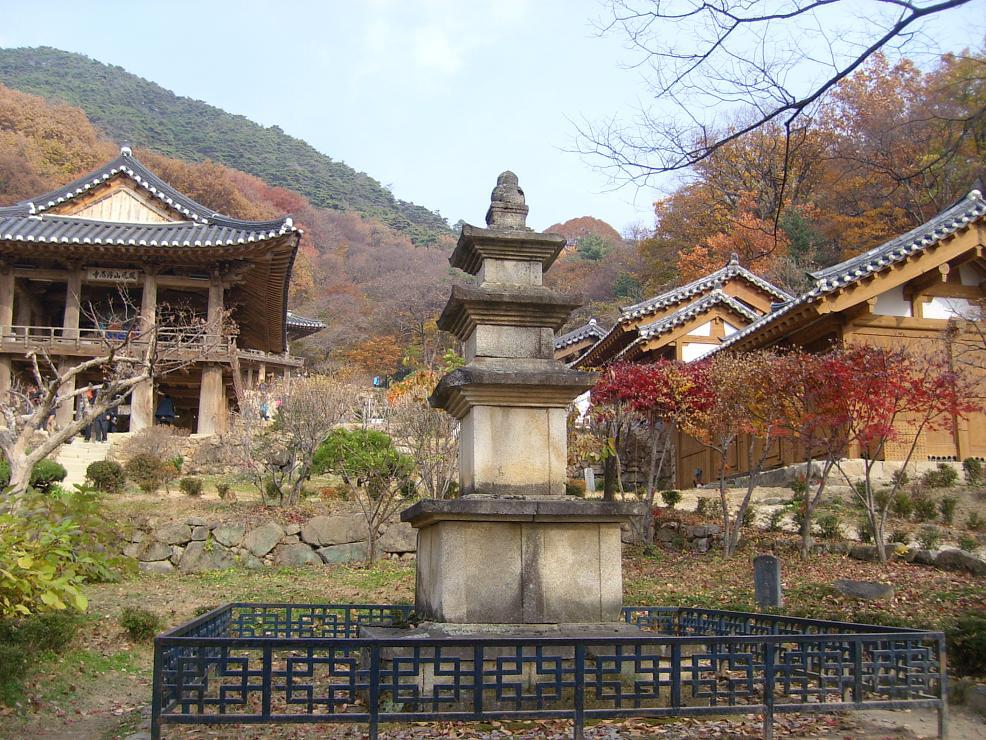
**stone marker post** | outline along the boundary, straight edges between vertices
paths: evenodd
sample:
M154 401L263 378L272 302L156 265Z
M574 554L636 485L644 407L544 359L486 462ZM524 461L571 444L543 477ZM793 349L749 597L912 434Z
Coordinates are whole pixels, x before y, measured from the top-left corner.
M782 607L781 567L779 558L772 555L759 555L754 558L754 575L755 597L756 603L761 607Z
M528 208L515 174L500 174L486 218L487 229L465 225L449 263L478 278L478 287L455 287L438 324L463 342L466 365L442 377L430 399L431 405L446 410L460 420L460 499L422 501L403 512L402 518L418 529L416 614L426 622L473 626L578 623L616 623L622 608L621 526L640 505L577 499L565 496L567 461L567 407L573 399L591 387L595 375L570 369L554 359L554 335L580 301L542 286L542 277L565 245L564 236L534 232L525 226Z

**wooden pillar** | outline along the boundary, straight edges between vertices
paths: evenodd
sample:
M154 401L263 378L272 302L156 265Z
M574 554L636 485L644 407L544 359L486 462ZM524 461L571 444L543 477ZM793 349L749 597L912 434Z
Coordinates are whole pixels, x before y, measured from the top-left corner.
M248 365L246 371L246 383L247 389L254 389L254 370L252 365Z
M0 340L11 333L10 328L12 324L14 292L14 274L12 265L0 264ZM7 392L10 388L12 380L12 361L10 355L0 355L0 400L4 399Z
M258 371L257 378L258 385L266 382L266 367L265 363L259 363L258 367Z
M130 432L137 432L152 426L154 409L154 388L152 379L136 385L131 395ZM144 273L141 308L141 331L146 331L153 327L156 321L157 288L156 271L153 267L146 267Z
M66 297L63 321L63 337L67 339L78 339L79 335L80 314L82 283L82 272L80 267L74 266L69 268L66 284Z
M197 433L204 435L210 435L220 433L225 430L226 412L225 390L223 382L223 369L221 365L215 364L203 364L202 370L199 405L198 426Z

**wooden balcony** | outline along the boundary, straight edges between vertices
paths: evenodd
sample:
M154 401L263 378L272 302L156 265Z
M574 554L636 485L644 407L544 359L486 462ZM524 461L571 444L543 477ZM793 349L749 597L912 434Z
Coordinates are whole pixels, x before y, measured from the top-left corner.
M0 353L17 354L23 355L30 351L44 351L52 356L85 358L97 356L104 353L113 345L119 345L127 339L126 329L101 329L91 328L69 329L58 326L23 326L15 325L1 328L0 333ZM230 363L234 353L241 362L261 363L273 366L298 368L303 366L304 360L285 353L278 354L237 347L235 337L194 333L184 329L161 328L158 332L158 343L163 351L200 355L202 361ZM137 353L145 346L144 342L135 339L128 351Z

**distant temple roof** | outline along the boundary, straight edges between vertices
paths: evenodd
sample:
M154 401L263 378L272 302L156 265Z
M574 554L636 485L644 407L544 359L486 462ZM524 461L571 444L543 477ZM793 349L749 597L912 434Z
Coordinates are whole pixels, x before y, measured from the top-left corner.
M606 335L606 331L592 318L588 323L564 334L558 337L554 341L555 350L559 350L578 343L587 339L599 339Z
M288 310L286 320L286 327L291 339L298 339L313 334L326 328L326 324L319 320L304 317Z
M815 281L815 286L797 298L791 300L725 340L718 349L726 348L771 324L798 307L814 302L826 295L855 283L868 276L887 270L930 247L986 215L986 201L979 190L971 190L966 196L925 223L868 251L825 269L809 273Z
M654 313L670 305L680 302L698 294L702 294L728 278L739 277L751 283L766 293L775 297L781 302L793 300L793 296L740 265L735 253L725 266L705 276L699 278L683 286L678 287L642 302L625 307L622 310L620 318L636 318L650 313Z

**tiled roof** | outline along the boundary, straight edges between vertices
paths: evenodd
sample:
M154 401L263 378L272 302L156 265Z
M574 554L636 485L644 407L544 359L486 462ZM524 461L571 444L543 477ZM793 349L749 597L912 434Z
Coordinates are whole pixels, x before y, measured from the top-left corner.
M782 302L792 301L793 296L741 266L735 254L724 267L692 282L639 303L622 308L620 319L631 319L657 312L666 307L703 293L733 277L740 277Z
M638 328L638 338L620 352L614 359L618 360L634 348L658 336L686 323L695 317L708 311L717 305L722 304L752 322L756 321L760 318L759 314L731 296L719 289L715 289L678 311L650 324Z
M286 328L293 338L299 338L311 335L326 328L326 324L319 320L301 316L289 310L286 315Z
M576 344L588 338L599 339L605 336L605 332L593 317L587 324L566 333L558 337L554 341L554 346L556 350Z
M77 197L119 175L127 176L144 191L197 224L218 226L235 230L244 230L259 232L290 230L293 225L290 217L261 222L247 221L236 219L220 214L182 194L166 183L134 158L129 148L124 147L119 156L102 167L60 188L14 205L0 208L0 218L23 216L37 216L54 207ZM145 228L157 225L134 224Z
M924 224L879 246L843 262L810 274L816 282L813 288L751 324L722 343L717 349L726 348L777 320L797 307L811 303L830 293L844 288L872 274L880 272L922 251L986 215L986 201L979 190L972 190L965 197Z
M217 223L176 222L166 223L121 223L51 215L9 216L0 209L0 240L60 244L124 245L142 247L184 247L191 248L247 244L274 238L294 231L289 218L282 221L274 228L257 228L253 226L234 226Z

